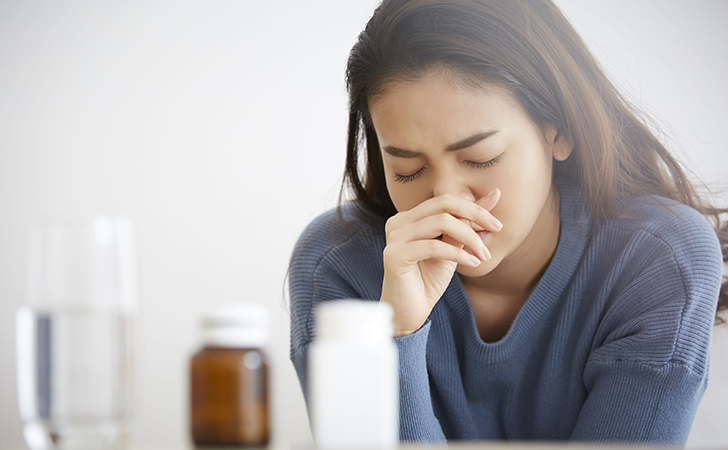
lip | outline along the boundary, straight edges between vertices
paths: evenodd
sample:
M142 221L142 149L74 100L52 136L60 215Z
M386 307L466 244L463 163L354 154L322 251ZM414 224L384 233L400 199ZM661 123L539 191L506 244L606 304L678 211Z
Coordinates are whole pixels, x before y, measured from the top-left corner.
M476 232L481 239L486 237L489 233L490 234L488 231L484 230L478 230Z

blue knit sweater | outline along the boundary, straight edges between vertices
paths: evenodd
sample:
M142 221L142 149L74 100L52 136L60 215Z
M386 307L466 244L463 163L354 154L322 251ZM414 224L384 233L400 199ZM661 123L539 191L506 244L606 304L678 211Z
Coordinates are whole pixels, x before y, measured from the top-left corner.
M506 336L496 343L485 343L479 336L472 308L457 273L423 327L416 333L396 339L400 360L400 439L406 441L483 440L553 440L620 441L685 445L698 404L707 385L710 339L722 274L722 257L717 237L705 218L691 208L660 197L639 197L623 203L624 218L595 225L586 200L572 187L560 186L560 238L554 257L541 280L516 317ZM342 221L334 209L318 217L302 234L295 249L290 272L291 326L291 357L307 399L307 350L314 334L314 308L319 303L340 298L379 299L383 276L384 222L351 203L341 210Z

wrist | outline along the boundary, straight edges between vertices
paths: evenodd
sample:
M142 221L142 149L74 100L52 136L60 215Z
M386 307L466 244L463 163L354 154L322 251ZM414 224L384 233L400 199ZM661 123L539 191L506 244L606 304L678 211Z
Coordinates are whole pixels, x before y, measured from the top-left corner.
M392 306L393 312L392 322L393 328L393 338L397 338L409 335L414 333L421 328L422 324L416 327L412 327L410 323L409 325L399 320L399 315L397 310L392 302L388 301L383 294L380 298L380 303L387 303Z

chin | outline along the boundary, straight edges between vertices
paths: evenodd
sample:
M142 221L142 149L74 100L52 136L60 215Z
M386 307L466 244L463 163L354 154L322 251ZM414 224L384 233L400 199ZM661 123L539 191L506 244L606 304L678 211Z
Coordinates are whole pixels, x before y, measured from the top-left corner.
M472 278L479 277L486 275L492 271L498 264L494 257L489 260L482 263L477 267L457 265L456 272L463 276Z

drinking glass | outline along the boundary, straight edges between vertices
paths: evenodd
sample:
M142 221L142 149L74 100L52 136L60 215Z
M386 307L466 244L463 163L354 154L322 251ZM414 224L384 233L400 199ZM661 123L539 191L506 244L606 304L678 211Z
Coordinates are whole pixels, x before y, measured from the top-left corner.
M27 444L33 450L58 449L119 449L127 446L133 399L135 338L135 320L139 308L137 262L133 227L131 221L123 217L97 216L88 221L70 222L51 221L32 225L29 239L27 300L16 313L16 350L19 408L24 427L23 434Z

